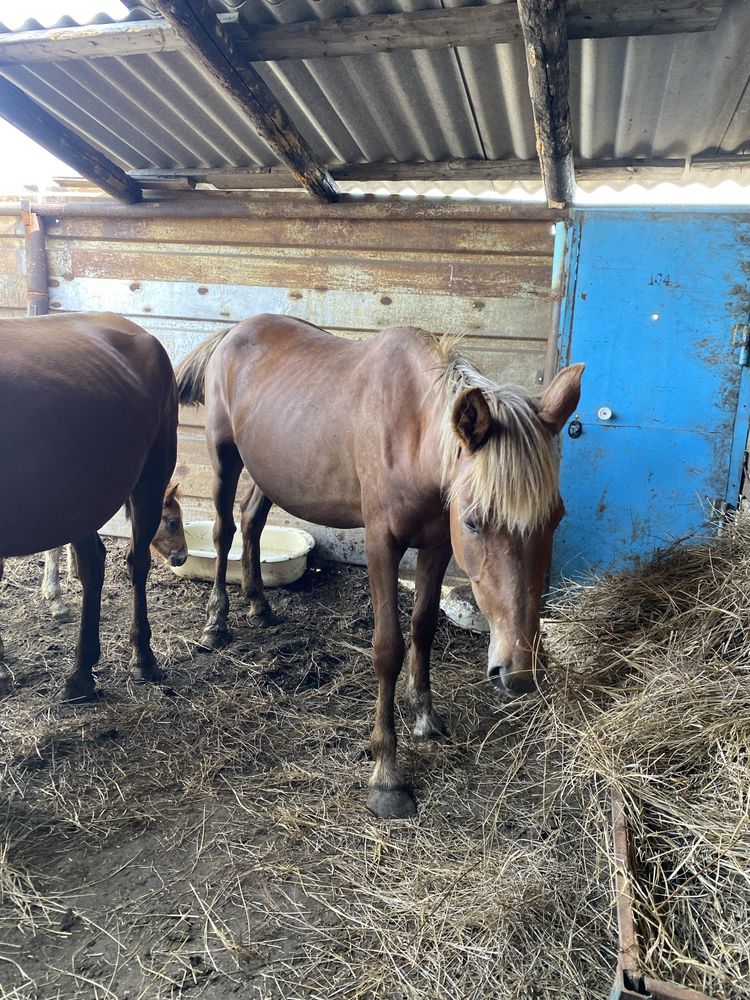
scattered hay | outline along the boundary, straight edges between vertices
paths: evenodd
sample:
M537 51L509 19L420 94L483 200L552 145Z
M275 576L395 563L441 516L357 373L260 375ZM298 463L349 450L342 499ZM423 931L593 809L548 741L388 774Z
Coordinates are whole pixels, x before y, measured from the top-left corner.
M745 634L750 583L750 546L739 527L710 547L671 554L650 571L608 579L561 602L546 627L554 664L540 695L506 702L484 684L486 641L441 622L433 656L436 703L446 715L452 737L444 744L420 744L408 735L409 717L400 718L400 759L417 792L421 811L414 820L378 823L363 809L375 688L369 657L372 621L365 573L357 568L329 567L310 573L301 585L271 594L283 625L261 632L246 626L233 595L235 643L210 657L196 649L208 590L157 567L149 595L157 653L170 671L170 687L135 688L126 679L129 606L123 567L109 559L99 682L107 697L84 709L58 705L53 698L71 661L75 626L53 627L36 595L36 559L6 565L11 585L0 592L0 615L18 686L0 709L0 770L5 838L0 845L0 999L180 997L337 998L592 998L606 995L614 975L617 944L611 878L609 787L624 791L635 836L639 925L649 972L709 991L719 1000L750 997L750 855L749 837L750 652ZM401 593L404 624L411 600Z

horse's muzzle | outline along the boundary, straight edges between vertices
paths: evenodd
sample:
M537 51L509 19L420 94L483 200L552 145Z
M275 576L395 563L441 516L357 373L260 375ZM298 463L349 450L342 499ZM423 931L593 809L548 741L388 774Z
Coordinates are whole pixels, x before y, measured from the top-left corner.
M171 566L182 566L186 561L188 557L188 550L184 547L183 549L177 550L170 553L169 561Z
M491 665L487 672L488 679L494 684L496 688L512 695L518 695L534 691L537 687L533 671L514 671L510 665Z

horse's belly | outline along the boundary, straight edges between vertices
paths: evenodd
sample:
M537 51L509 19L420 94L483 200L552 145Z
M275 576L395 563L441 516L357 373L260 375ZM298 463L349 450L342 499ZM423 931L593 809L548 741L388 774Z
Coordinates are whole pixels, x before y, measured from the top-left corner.
M43 434L32 443L20 436L15 442L4 442L1 449L3 473L0 483L0 556L20 556L52 548L81 538L101 528L129 496L141 470L147 448L132 446L133 433L124 421L95 423L92 419L90 428L79 429L77 434L67 425L57 428L48 426Z

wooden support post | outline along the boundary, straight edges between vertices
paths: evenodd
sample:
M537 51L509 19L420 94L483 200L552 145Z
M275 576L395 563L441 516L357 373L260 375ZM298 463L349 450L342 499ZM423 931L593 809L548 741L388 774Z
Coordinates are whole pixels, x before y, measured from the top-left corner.
M573 203L575 188L572 136L568 98L569 67L565 0L516 0L525 42L530 94L534 117L537 151L549 207L564 208Z
M121 168L51 115L18 87L5 78L0 77L0 116L54 155L77 171L108 194L125 203L135 203L142 199L142 191L140 185L126 174Z
M258 133L289 168L293 176L315 197L330 202L338 200L339 189L327 170L289 118L259 74L238 55L235 44L207 0L153 0L153 5L179 34L194 57L244 112Z

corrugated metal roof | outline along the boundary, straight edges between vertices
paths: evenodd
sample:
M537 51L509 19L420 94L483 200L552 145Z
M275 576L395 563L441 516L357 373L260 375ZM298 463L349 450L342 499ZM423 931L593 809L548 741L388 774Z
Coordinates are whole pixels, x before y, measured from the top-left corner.
M523 45L519 42L457 49L405 51L363 56L254 64L309 144L326 164L483 159L534 159L535 139ZM724 153L750 153L750 2L729 0L716 30L692 34L571 41L571 121L578 162L615 158L687 158ZM278 165L278 160L221 90L183 51L165 51L152 54L3 66L1 73L127 170L228 168ZM462 5L462 0L246 0L238 9L240 25L250 36L254 26L366 14L403 12ZM444 182L441 187L508 190L510 183ZM691 170L685 180L724 181L728 174L702 176ZM141 7L126 15L129 22L150 16ZM598 175L588 188L614 181ZM734 176L750 179L750 166ZM39 30L39 22L29 22L26 30ZM409 184L418 191L430 184ZM234 8L216 3L217 11Z

